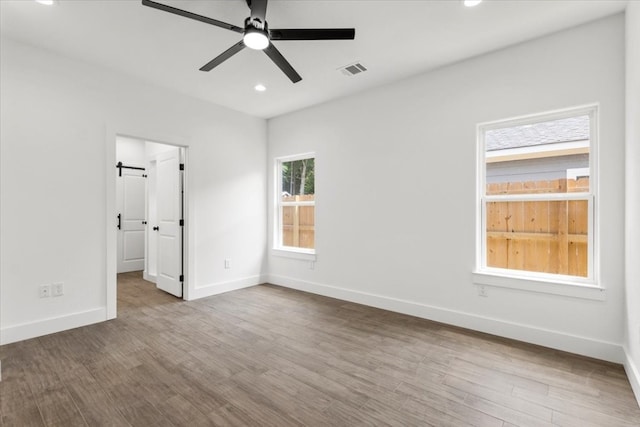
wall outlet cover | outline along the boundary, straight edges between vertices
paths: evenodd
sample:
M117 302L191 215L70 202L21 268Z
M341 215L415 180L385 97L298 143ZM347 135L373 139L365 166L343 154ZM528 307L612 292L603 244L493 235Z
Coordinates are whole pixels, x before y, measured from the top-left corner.
M51 296L51 286L47 284L48 285L40 285L39 288L39 297L42 298L47 298Z
M52 286L52 296L56 297L58 296L62 296L64 293L64 288L63 283L54 283Z

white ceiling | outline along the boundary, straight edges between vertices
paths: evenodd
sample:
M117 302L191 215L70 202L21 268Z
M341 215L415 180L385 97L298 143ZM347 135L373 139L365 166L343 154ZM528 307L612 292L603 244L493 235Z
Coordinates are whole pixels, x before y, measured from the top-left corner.
M460 0L420 1L384 0L271 0L268 5L267 20L271 28L356 27L355 41L283 41L273 42L304 79L295 85L275 66L263 52L246 49L208 73L199 71L200 67L238 41L241 35L227 30L143 6L139 0L59 0L55 6L45 6L30 0L0 0L0 30L3 36L116 70L164 87L259 117L269 118L406 77L622 11L628 1L606 0L487 0L476 8L465 8ZM245 0L162 0L163 3L240 26L249 13ZM369 69L366 73L347 77L337 69L358 60ZM261 94L252 89L259 82L269 89Z

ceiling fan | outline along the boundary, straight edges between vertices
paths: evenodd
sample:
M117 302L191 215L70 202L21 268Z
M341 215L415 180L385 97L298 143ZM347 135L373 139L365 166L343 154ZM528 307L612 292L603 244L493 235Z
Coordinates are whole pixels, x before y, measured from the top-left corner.
M143 5L171 13L243 34L243 39L200 68L200 70L208 72L242 50L246 47L258 50L263 50L268 57L282 70L294 84L303 79L276 48L271 41L314 40L353 40L355 36L355 28L303 29L269 29L265 18L267 6L267 0L245 0L250 9L250 16L245 19L244 28L240 27L190 12L150 0L142 0Z

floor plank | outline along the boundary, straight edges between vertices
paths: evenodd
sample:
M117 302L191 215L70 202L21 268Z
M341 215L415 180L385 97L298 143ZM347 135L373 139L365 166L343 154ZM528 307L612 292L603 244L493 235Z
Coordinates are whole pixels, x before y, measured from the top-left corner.
M270 285L257 286L187 303L162 292L135 272L118 276L118 319L0 347L3 375L0 385L0 426L248 426L376 426L383 425L412 426L640 426L640 412L622 366L355 304Z

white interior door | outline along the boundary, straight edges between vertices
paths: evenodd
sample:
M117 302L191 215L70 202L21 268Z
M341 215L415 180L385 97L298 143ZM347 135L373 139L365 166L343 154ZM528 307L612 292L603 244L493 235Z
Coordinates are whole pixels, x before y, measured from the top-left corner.
M117 263L117 273L133 271L139 271L144 269L145 238L145 180L143 176L144 170L121 168L121 176L117 176L117 197L119 217L119 227L117 239L118 250Z
M171 150L158 154L156 158L156 185L157 223L154 227L153 232L157 233L157 271L156 286L160 289L182 298L182 283L181 279L182 269L182 228L180 224L182 209L180 158L179 147Z

